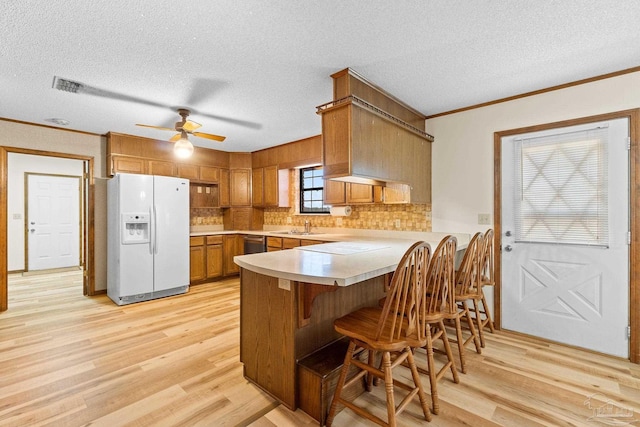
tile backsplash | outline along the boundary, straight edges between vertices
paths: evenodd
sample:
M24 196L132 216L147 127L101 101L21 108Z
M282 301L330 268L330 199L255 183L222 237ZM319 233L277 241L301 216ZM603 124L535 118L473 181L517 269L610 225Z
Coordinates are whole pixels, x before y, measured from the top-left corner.
M305 220L311 221L311 227L365 229L405 231L431 231L431 222L430 218L431 206L424 204L382 205L352 205L352 214L347 217L336 217L328 215L296 215L295 208L269 208L264 210L264 225L288 226L303 229ZM291 217L291 223L287 222Z
M432 230L430 204L393 204L389 205L381 204L352 205L352 214L347 217L336 217L328 215L299 215L297 207L299 203L299 184L297 175L298 171L291 170L289 190L290 208L264 208L264 225L303 228L305 221L310 221L312 227L331 228L362 229L403 231L419 231L428 232ZM191 208L190 213L190 225L223 225L223 210L219 208Z
M203 225L223 225L223 212L221 208L191 208L190 211L190 226Z

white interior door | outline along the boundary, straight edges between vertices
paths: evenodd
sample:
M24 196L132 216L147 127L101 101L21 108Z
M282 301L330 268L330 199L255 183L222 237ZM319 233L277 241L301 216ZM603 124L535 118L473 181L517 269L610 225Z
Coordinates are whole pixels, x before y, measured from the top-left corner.
M627 327L629 319L629 249L628 242L629 216L628 119L620 119L602 123L590 124L502 138L502 272L502 326L507 329L626 358L629 354Z
M49 175L27 174L27 248L28 258L27 267L28 271L80 266L80 177L72 177Z

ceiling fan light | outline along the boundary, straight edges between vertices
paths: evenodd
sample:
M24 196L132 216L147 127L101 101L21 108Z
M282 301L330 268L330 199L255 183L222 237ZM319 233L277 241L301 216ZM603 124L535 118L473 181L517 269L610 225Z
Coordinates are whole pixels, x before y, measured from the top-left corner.
M187 158L192 155L194 151L194 147L185 135L183 135L179 140L175 142L174 147L174 153L177 157L182 158Z

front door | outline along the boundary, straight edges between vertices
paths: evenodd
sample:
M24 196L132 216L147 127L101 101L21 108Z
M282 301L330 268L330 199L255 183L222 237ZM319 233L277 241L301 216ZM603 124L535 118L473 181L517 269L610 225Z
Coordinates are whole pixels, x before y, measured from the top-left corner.
M501 238L502 328L625 358L630 355L627 328L629 321L629 250L628 241L629 217L628 118L505 137L501 138L502 160L502 234Z
M80 177L74 177L51 175L27 174L27 271L80 266Z

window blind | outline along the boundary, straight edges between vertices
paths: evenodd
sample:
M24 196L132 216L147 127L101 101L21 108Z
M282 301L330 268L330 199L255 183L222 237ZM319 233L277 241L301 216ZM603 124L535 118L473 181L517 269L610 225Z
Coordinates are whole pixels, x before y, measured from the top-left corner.
M607 140L608 130L605 126L591 129L515 140L514 160L515 170L515 238L517 242L530 242L608 246L609 242L608 223L608 151Z

